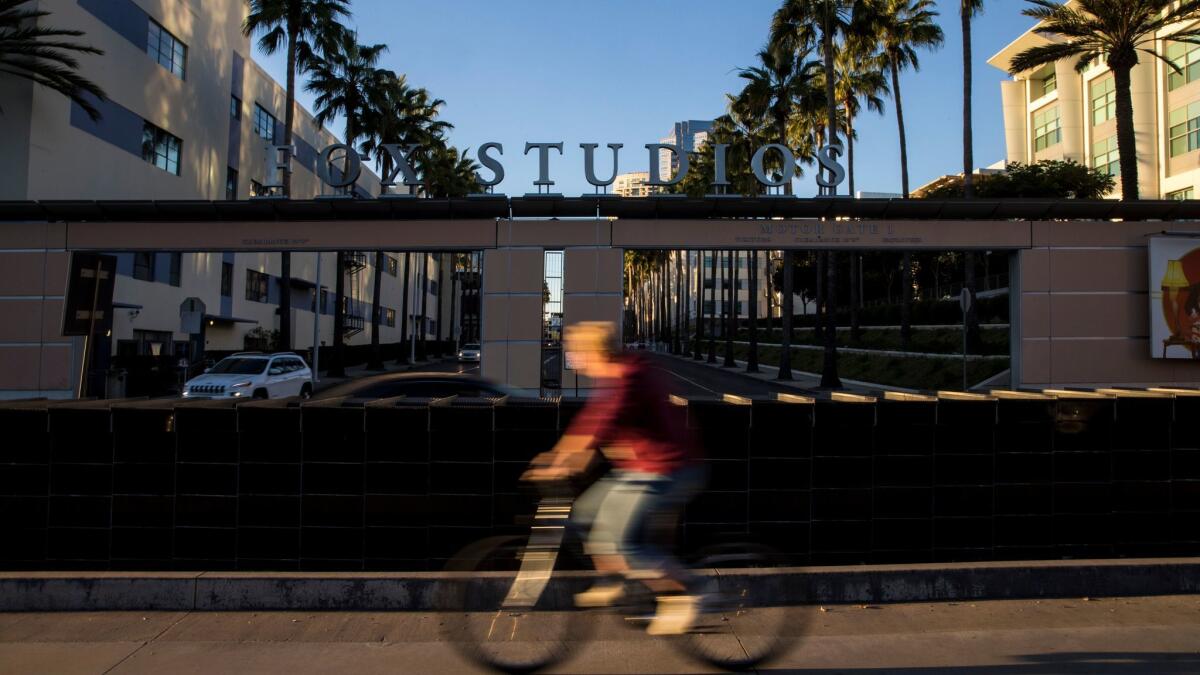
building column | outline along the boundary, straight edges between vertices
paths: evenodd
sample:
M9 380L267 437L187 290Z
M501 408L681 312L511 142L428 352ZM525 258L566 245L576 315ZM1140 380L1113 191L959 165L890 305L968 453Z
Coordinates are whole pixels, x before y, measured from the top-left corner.
M564 276L563 315L564 335L571 325L586 321L609 321L614 325L614 349L619 349L623 334L623 249L614 248L606 244L599 245L564 247ZM562 379L563 392L592 387L591 379L580 376L564 367Z
M539 390L541 385L541 345L544 267L544 249L540 246L503 246L484 251L483 270L481 345L481 373L485 378L523 389Z

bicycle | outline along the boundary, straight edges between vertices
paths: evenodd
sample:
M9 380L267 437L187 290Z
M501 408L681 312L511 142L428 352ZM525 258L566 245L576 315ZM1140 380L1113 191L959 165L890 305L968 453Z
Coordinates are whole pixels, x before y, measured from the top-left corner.
M563 559L586 558L565 546L571 537L570 517L575 495L561 485L542 485L543 493L532 519L530 535L494 536L466 546L444 568L450 573L440 593L443 636L462 654L476 663L507 673L532 673L560 662L589 640L588 612L604 611L575 608L574 595L588 587L595 577L590 572L564 569ZM771 606L770 593L753 583L754 569L777 566L781 557L768 547L742 543L730 543L702 549L687 562L697 581L689 592L703 596L699 618L687 633L667 638L674 647L700 662L727 670L749 670L781 654L802 631L808 613ZM655 609L655 595L640 582L625 579L625 599L615 610L626 626L644 629Z

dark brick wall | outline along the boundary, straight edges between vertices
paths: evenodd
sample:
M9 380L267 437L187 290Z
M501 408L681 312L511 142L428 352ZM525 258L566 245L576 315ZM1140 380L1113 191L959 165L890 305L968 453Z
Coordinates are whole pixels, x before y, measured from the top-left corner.
M339 401L304 404L289 400L243 403L156 401L0 402L0 566L9 569L436 570L459 547L489 534L518 532L537 501L518 481L531 457L550 448L579 408L579 401L518 401L389 399L351 408ZM709 488L688 507L681 532L684 549L734 539L773 545L795 563L833 564L1178 555L1200 553L1200 397L1079 396L1051 398L905 398L822 400L695 399L672 409L705 449Z

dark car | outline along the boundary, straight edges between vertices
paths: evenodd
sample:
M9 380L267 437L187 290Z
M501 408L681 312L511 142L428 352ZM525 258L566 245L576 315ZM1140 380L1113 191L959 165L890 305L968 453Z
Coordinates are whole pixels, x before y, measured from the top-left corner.
M455 373L426 372L422 373L390 373L360 378L331 387L314 395L313 400L322 400L341 397L360 399L379 399L400 396L415 398L437 398L450 396L495 398L506 396L519 397L520 393L506 386L474 376Z

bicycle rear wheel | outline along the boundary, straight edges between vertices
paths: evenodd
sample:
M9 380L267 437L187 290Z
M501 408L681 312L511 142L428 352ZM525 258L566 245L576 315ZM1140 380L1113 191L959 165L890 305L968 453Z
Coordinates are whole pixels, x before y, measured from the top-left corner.
M692 630L673 641L676 646L691 657L722 669L740 671L757 667L780 655L805 631L809 613L791 607L772 606L774 599L766 596L753 582L753 570L778 566L782 557L769 548L750 544L727 544L701 550L691 565L698 576L693 592L700 593L704 599L699 617Z
M445 567L449 574L439 595L443 635L463 655L475 662L506 673L531 673L558 663L569 654L574 643L582 638L580 612L574 610L572 595L550 586L548 576L554 567L551 559L544 578L531 578L529 574L517 572L530 557L547 554L527 545L527 537L513 536L486 539L464 549Z

